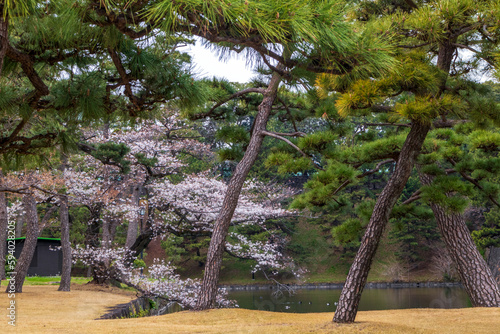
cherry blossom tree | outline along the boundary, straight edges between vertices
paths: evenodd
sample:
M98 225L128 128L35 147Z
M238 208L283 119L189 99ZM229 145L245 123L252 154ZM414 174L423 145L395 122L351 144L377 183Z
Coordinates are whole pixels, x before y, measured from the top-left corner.
M87 248L75 248L75 257L94 267L95 280L102 283L112 280L123 280L122 270L117 270L117 262L103 259L103 253L110 252L111 260L119 255L113 253L120 249L109 234L105 223L107 219L128 223L128 234L135 232L134 244L126 244L122 251L127 250L129 265L155 236L171 236L210 237L215 219L222 206L227 184L215 176L214 170L199 171L195 174L187 173L186 156L213 162L213 156L209 146L195 139L200 136L174 112L170 112L160 121L148 121L128 127L118 128L109 127L106 131L88 131L83 135L90 140L81 145L88 155L74 158L71 166L64 171L67 190L73 204L99 208L99 214L88 224L95 224L95 231L102 227L101 242L86 243ZM226 244L226 252L233 256L254 261L253 271L261 270L271 274L289 270L298 275L301 271L283 251L286 240L275 228L266 224L267 220L294 215L281 207L280 200L296 193L283 185L274 187L273 192L261 191L266 187L271 187L250 179L245 184L231 223L232 229L231 235ZM250 225L258 229L268 237L267 241L255 240L245 234L244 227ZM133 189L139 185L144 191L141 203L146 212L141 217ZM126 147L121 157L109 152L101 154L102 149L121 148L120 144ZM133 223L143 218L145 224L137 235L138 225ZM129 174L120 174L127 168Z

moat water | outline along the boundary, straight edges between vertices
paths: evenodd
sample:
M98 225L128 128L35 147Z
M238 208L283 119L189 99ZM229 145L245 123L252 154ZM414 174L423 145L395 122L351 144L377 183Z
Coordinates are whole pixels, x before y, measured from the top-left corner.
M472 306L465 290L461 287L455 287L385 288L364 289L359 307L359 311L418 308L463 308ZM229 291L228 299L236 300L240 308L281 312L305 313L314 312L334 312L340 295L341 289L296 289L292 295L286 292L276 294L272 289L262 290Z

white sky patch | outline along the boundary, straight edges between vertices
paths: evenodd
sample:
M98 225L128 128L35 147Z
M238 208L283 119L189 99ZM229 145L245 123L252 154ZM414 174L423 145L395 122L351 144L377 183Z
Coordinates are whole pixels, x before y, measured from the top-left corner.
M200 41L198 39L194 46L190 45L183 50L191 55L193 59L194 71L199 78L209 78L213 77L224 78L232 82L246 83L250 81L251 77L255 76L250 66L247 65L244 56L233 52L229 59L220 60L216 53L202 46Z

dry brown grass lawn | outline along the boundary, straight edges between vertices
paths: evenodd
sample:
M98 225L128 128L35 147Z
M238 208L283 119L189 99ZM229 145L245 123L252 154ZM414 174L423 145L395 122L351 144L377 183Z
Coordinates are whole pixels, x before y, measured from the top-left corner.
M426 309L376 311L359 312L356 323L352 325L339 325L331 323L332 313L295 314L285 313L277 313L239 309L214 310L203 312L183 312L157 317L134 319L106 320L94 320L107 311L107 307L127 302L134 298L133 294L114 290L77 287L73 292L57 292L57 286L25 286L23 294L16 294L16 301L18 316L16 329L8 327L6 316L7 294L0 293L0 333L7 333L108 333L289 333L465 333L500 333L500 308L459 309L455 310Z

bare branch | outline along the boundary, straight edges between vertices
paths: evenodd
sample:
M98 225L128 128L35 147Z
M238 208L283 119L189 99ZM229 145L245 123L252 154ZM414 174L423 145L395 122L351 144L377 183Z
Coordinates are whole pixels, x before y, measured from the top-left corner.
M21 188L20 188L0 187L0 192L4 192L22 194L28 194L31 192L27 191L29 188L29 186Z

